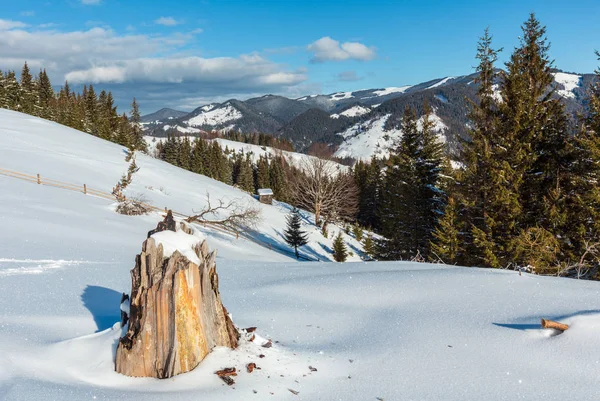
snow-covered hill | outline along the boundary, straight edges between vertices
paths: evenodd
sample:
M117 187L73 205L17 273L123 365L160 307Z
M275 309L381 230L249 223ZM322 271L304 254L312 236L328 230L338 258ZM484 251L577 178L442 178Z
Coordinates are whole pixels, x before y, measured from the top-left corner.
M580 75L558 72L553 74L554 76L555 84L557 87L557 92L561 97L575 99L575 89L582 87L582 76Z
M398 262L314 263L296 262L287 255L241 239L202 228L211 246L218 249L219 286L223 301L239 327L257 326L257 338L273 338L274 346L268 349L246 343L238 350L216 349L196 370L165 381L129 378L114 373L114 349L121 332L118 326L120 294L130 290L129 272L148 230L154 227L161 216L129 217L116 214L107 200L0 175L0 337L0 400L28 400L217 400L469 400L495 399L594 400L600 369L598 362L600 319L598 283L529 275L508 271ZM127 168L121 147L46 121L0 109L0 167L105 189L110 188ZM204 205L206 190L214 196L236 197L253 203L251 196L218 182L176 168L149 157L138 156L139 169L128 192L141 192L156 204L187 212ZM262 206L265 219L256 235L275 244L280 241L286 205ZM312 230L307 255L326 256L329 243ZM234 365L240 372L233 387L225 386L214 374L215 370ZM559 320L572 326L563 334L539 328L541 317ZM249 361L263 368L249 374L244 370Z
M297 168L303 169L310 165L311 161L317 158L306 154L295 152L286 151L270 147L251 144L220 138L210 140L218 142L222 149L251 156L251 160L255 163L262 157L269 159L273 159L274 157L281 156L291 165ZM158 142L164 142L167 138L158 138L150 136L145 136L144 138L148 146L148 153L155 155ZM335 168L331 172L343 171L347 171L349 167L332 161L330 162ZM196 138L193 136L182 136L182 138L187 137L191 142Z
M344 138L342 143L335 152L334 156L342 158L350 157L358 160L369 161L373 155L380 158L388 156L392 147L397 144L402 135L402 131L397 128L386 129L386 124L391 115L387 114L382 116L376 116L370 119L358 123L339 134ZM445 141L444 134L448 128L437 114L433 114L429 117L434 125L433 130L437 133L440 140ZM419 118L419 124L422 124L422 118Z

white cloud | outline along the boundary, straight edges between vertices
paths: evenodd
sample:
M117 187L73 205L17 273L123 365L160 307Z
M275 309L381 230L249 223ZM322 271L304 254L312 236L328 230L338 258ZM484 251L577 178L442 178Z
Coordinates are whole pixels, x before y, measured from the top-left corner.
M329 61L342 61L351 59L355 60L366 61L373 59L376 55L375 49L358 42L347 42L341 43L329 37L324 37L307 46L307 50L313 54L310 62L319 63Z
M81 4L86 5L98 5L103 1L101 0L80 0Z
M54 29L45 29L39 26L27 28L21 22L0 20L0 69L19 71L26 60L33 70L45 67L54 85L61 85L67 78L74 87L86 83L101 84L101 88L112 91L117 102L126 105L134 95L140 100L145 110L176 104L187 98L187 105L199 98L208 99L240 97L244 94L286 93L308 79L306 70L276 63L257 53L227 57L200 57L190 45L196 40L193 31L187 33L177 32L166 35L145 35L128 32L121 34L106 27L96 27L85 30L66 32Z
M17 21L0 19L0 31L4 31L13 29L18 28L23 28L29 26L23 22Z
M170 17L161 17L154 21L154 22L159 25L168 26L175 26L181 24L182 22L175 19L176 18Z

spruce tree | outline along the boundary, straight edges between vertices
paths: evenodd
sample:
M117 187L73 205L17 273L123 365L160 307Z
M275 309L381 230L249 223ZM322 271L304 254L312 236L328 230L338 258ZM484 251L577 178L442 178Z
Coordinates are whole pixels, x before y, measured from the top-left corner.
M21 106L20 105L22 100L21 97L22 93L14 71L9 71L6 76L4 80L4 84L5 98L4 103L2 107L7 109L19 111Z
M375 251L375 243L371 235L365 235L363 241L362 240L363 249L366 255L370 258L374 257Z
M261 156L257 162L256 175L256 185L257 189L262 188L270 188L270 174L269 163L266 157Z
M137 103L136 98L134 98L131 105L130 117L131 125L131 129L132 141L136 150L146 152L147 150L145 141L143 137L143 132L141 126L141 118L138 104Z
M381 233L384 237L378 243L378 258L386 260L396 260L409 259L418 248L417 227L418 223L416 217L419 180L417 173L416 160L420 155L421 148L415 112L407 106L404 113L401 127L403 134L399 145L390 156L382 186L381 195L378 212L381 223Z
M440 219L437 227L433 234L434 240L431 245L432 249L432 254L429 260L436 261L439 259L448 264L454 264L461 260L463 252L461 237L461 222L458 214L457 205L454 198L450 197L446 206L443 217Z
M34 112L37 110L36 105L36 100L37 100L35 84L29 68L26 62L22 69L20 79L20 101L17 110L27 114L34 115Z
M333 245L333 252L334 260L337 262L345 262L347 258L348 254L348 252L340 231L334 240Z
M286 178L286 174L284 169L285 161L283 157L277 156L271 162L270 166L269 177L270 187L273 191L275 199L285 202L290 200L289 197L289 191Z
M456 262L464 264L493 267L499 267L502 249L502 240L496 233L496 219L500 218L505 197L516 199L517 193L504 187L505 182L498 182L496 177L503 176L503 167L500 158L503 149L499 132L499 117L497 101L494 95L494 84L497 76L494 65L498 57L499 50L492 48L492 38L487 28L478 44L476 59L480 60L476 71L478 75L476 81L479 85L477 95L477 101L470 103L471 110L469 116L471 129L469 131L470 140L463 143L461 157L466 170L459 175L456 197L459 203L454 207L465 225L464 231L459 231L460 239L465 248L464 258L459 258ZM447 234L439 232L437 236L450 237L454 235L454 224L445 226L453 231ZM447 245L439 242L438 246L442 247ZM512 170L512 166L507 164L506 168Z
M52 110L53 106L54 95L54 91L52 87L51 82L47 74L45 69L40 71L38 79L39 84L37 89L38 103L41 109L40 116L47 119L54 119L55 115Z
M292 212L286 217L287 223L287 227L284 232L284 236L285 240L290 246L294 248L296 258L299 259L299 255L298 248L306 244L308 240L306 232L302 231L301 228L302 223L301 221L301 217L297 208L294 208Z
M441 188L441 174L444 161L442 146L432 129L433 125L429 117L430 109L426 106L420 129L414 110L407 107L402 122L402 137L396 149L392 152L381 190L381 198L379 202L379 217L384 237L378 244L378 257L382 259L395 260L407 260L419 255L426 258L429 253L433 232L445 205L445 195Z

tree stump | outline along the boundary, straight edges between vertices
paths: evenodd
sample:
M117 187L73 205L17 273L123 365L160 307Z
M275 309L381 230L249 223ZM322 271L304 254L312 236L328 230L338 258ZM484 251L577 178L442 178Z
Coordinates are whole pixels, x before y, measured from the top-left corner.
M215 346L237 347L239 335L221 301L215 264L216 252L210 252L206 241L196 244L194 251L198 258L199 264L192 262L177 250L168 258L163 258L163 246L150 236L143 244L141 254L137 255L135 267L131 270L132 286L130 305L129 327L126 335L120 339L117 349L115 367L116 371L129 376L142 377L168 378L194 369ZM189 237L189 234L179 231L175 235Z

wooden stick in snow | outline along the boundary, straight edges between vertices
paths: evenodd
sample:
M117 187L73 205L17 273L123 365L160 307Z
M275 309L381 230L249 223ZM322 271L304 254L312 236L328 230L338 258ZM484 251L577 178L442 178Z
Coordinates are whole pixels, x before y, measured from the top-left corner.
M554 321L545 319L541 319L541 323L543 328L547 329L549 328L554 329L565 332L569 327L569 325Z

